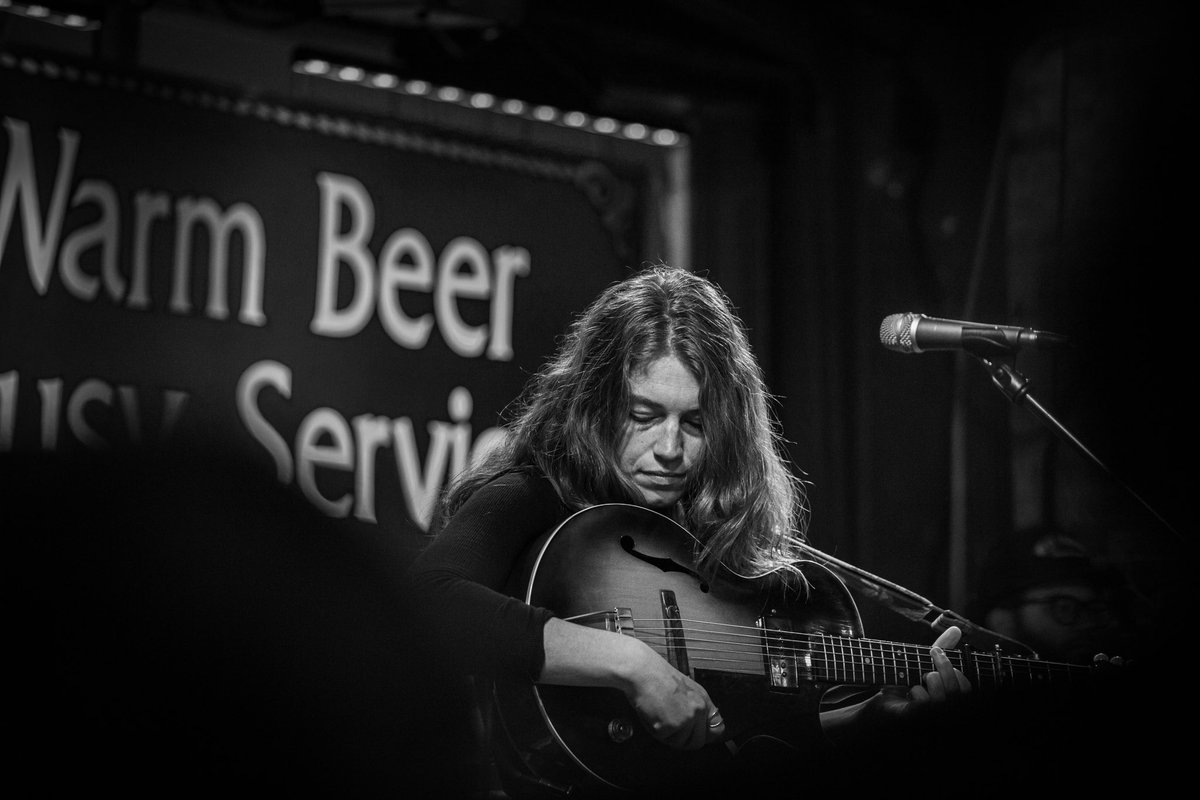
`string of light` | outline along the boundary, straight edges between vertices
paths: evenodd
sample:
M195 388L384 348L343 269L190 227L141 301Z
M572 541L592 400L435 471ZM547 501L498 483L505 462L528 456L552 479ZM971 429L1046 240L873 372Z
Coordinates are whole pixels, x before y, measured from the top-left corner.
M624 122L605 116L595 116L580 111L560 109L550 105L533 103L513 98L501 98L487 92L469 91L455 86L441 85L418 79L404 79L394 74L370 70L357 66L340 64L322 58L305 58L295 61L293 68L297 73L396 93L514 117L524 118L612 137L665 147L676 147L686 144L686 137L678 131L634 122Z

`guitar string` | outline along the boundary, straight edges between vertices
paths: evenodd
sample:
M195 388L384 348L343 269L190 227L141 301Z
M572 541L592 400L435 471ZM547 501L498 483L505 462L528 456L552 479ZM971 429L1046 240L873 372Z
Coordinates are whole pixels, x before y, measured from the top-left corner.
M793 653L772 653L779 666L794 664L794 671L807 675L820 675L840 682L902 685L908 683L910 674L923 674L933 671L932 663L889 662L885 660L867 661L823 656L819 651L797 651ZM761 674L766 670L762 653L742 653L743 657L731 656L718 649L697 647L690 640L686 646L689 662L724 665L731 670L737 667L756 674ZM996 669L990 663L980 662L970 672L981 680L1037 683L1041 678L1054 677L1056 672L1069 677L1073 671L1053 668L1044 668L1035 662L1030 662L1034 669L1021 669L1019 664L1007 669ZM668 655L672 649L668 643L658 647ZM956 665L961 671L962 663Z
M862 637L855 637L819 632L794 631L733 624L716 621L685 619L681 618L678 622L708 627L693 629L693 631L751 640L752 644L757 648L765 632L781 640L803 643L817 636L822 643L870 654L877 652L889 652L894 656L898 649L906 656L924 661L929 660L924 654L927 650L925 646L908 643L899 643ZM653 632L661 625L665 635L674 631L687 632L688 629L671 626L676 620L663 620L659 618L627 619L640 631ZM1032 666L1071 669L1087 669L1085 665L1070 664L1016 656L1000 655L1004 660L1014 663L1027 663ZM990 650L973 651L971 657L974 661L982 662L993 659ZM966 657L966 652L947 648L946 652L949 657ZM729 634L717 628L731 629ZM727 638L721 642L732 642Z
M831 634L769 629L703 620L678 620L682 622L711 627L685 628L667 625L660 619L630 619L639 638L661 640L657 646L670 650L673 636L684 634L690 660L741 665L762 665L763 636L767 633L770 640L768 653L803 664L810 669L822 669L836 678L841 675L854 678L887 673L929 672L934 670L932 657L923 654L924 648L916 645L861 638L844 637ZM964 670L969 657L971 672L981 678L1036 681L1056 673L1070 674L1089 670L1087 666L1052 662L1016 656L999 656L1000 664L990 651L980 651L971 655L955 650L946 650L946 655L957 669ZM704 638L698 634L724 636L720 639ZM719 647L699 647L700 643ZM723 657L727 653L741 658ZM699 653L717 653L715 657ZM724 627L731 632L715 630Z
M862 650L842 653L820 649L825 645L817 645L811 648L773 647L769 653L781 663L795 663L795 670L802 674L819 673L833 680L850 683L862 681L869 684L908 683L908 674L934 672L933 661L914 655L889 660L886 655ZM998 667L987 657L975 661L969 671L981 680L1036 683L1045 678L1056 677L1055 673L1068 676L1087 669L1082 666L1053 664L1030 659L1013 661L1006 667ZM688 637L686 646L689 662L731 665L735 667L754 667L753 672L761 675L765 670L762 648L737 650L696 646L697 637ZM656 646L669 655L673 646L668 635L649 633L648 637L662 640ZM964 671L968 670L952 651L947 651L951 664Z
M767 652L784 657L807 658L819 664L833 662L847 672L870 672L908 670L932 671L933 659L915 645L902 645L874 640L860 640L821 634L788 632L793 636L771 637ZM1014 676L1020 672L1035 675L1059 672L1065 673L1086 671L1088 667L1016 657L1001 657L1003 667L987 651L974 655L947 650L947 658L960 669L970 660L972 671L987 677L997 675ZM741 647L743 642L708 638L697 634L714 632L702 629L675 629L684 632L689 650L700 644L721 645L717 648L698 647L702 651L729 652L729 646ZM756 642L746 643L741 652L760 655L764 645L760 637ZM644 627L637 632L661 639L670 639L670 630L660 634Z

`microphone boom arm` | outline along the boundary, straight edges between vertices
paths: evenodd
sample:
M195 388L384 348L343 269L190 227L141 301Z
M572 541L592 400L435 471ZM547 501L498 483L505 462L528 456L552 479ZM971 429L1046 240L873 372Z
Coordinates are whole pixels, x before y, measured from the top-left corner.
M1122 480L1044 407L1029 391L1029 380L1010 364L974 351L968 350L987 370L991 376L993 384L1014 404L1024 408L1107 474L1170 531L1178 536L1178 531L1139 495L1135 490Z

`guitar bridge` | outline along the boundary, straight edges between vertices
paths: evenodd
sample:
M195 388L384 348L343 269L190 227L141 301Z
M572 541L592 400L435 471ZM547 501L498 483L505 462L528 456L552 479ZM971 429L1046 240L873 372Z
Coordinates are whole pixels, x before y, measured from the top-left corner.
M791 618L769 616L759 618L756 623L761 632L763 657L769 688L782 691L797 691L811 681L813 661L811 650L801 646L804 640L796 634Z
M686 675L691 675L686 642L679 608L674 590L660 590L660 601L665 635L666 655L667 661L679 671Z
M614 607L614 608L601 611L591 612L566 618L566 621L603 629L610 632L632 635L634 626L632 609L627 607Z

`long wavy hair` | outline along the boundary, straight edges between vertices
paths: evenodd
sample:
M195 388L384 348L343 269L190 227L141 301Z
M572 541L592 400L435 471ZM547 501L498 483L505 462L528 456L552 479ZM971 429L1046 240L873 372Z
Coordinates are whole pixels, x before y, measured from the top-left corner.
M745 328L727 297L714 283L687 270L659 264L609 286L570 326L555 355L534 375L505 414L507 436L486 458L457 477L440 499L431 531L435 532L482 484L507 471L534 467L550 479L566 505L577 509L604 502L640 503L641 493L620 470L618 452L630 413L630 378L655 358L673 354L689 369L699 384L704 450L675 509L675 519L696 538L696 567L704 576L715 577L721 565L736 575L755 578L769 573L794 574L809 517L804 484L789 468L760 367L751 350Z

